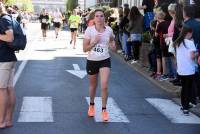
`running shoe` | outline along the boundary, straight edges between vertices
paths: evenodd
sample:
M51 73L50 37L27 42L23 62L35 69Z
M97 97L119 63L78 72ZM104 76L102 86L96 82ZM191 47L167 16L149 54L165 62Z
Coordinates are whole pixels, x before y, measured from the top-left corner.
M109 119L109 115L107 111L105 110L103 110L101 114L102 116L102 120L104 121L108 121Z
M189 116L189 110L183 110L183 114L186 116Z
M94 117L95 113L95 110L94 105L90 105L88 111L88 116L90 117Z

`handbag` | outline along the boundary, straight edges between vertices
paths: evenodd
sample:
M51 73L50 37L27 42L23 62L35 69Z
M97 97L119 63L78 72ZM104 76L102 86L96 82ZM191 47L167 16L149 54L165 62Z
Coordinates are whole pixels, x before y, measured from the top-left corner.
M174 49L172 37L167 37L166 39L165 37L165 42L168 47L168 52L174 54L175 54L175 49Z

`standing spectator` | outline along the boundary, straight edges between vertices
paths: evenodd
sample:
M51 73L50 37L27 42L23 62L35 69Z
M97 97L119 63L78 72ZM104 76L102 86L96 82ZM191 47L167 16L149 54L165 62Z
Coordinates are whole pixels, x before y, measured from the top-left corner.
M144 25L145 31L150 30L150 23L154 18L153 10L154 6L155 5L154 0L143 0L142 4L143 5L139 7L139 9L143 9L144 11Z
M196 50L194 42L190 40L192 36L192 29L187 27L188 26L184 26L182 31L180 35L176 41L175 42L176 53L177 65L177 71L181 78L182 87L181 94L181 103L183 112L185 115L189 115L189 111L188 111L190 107L189 105L190 99L192 92L192 86L194 78L195 70L195 61L194 63L195 54Z
M192 37L194 41L195 46L197 49L196 53L200 53L200 22L196 21L194 17L195 17L194 6L185 6L183 9L183 16L185 25L191 28L193 32ZM199 71L200 71L198 67L197 60L198 60L196 56L195 58L196 62L195 61L196 66L195 66L196 68L195 73L196 71L195 75L194 80L195 78L194 85L193 90L192 88L193 93L190 99L190 102L195 105L197 104L196 101L197 91L198 93L200 89L197 87L199 87L198 83L199 85Z
M155 36L155 33L157 22L158 21L155 20L151 21L150 25L151 31L150 30L151 36L152 38L150 42L151 48L151 50L148 55L149 62L150 66L150 70L152 70L152 74L150 76L154 78L156 77L157 73L156 74L157 70L157 64L156 60L160 58L161 57L159 51L160 53L160 49L159 38Z
M57 8L55 12L53 14L53 19L55 30L55 35L57 39L61 26L62 22L62 20L63 18L61 13L59 9Z
M127 61L131 59L131 48L129 48L128 44L127 40L128 41L129 36L129 32L127 31L128 23L129 25L128 15L130 11L130 9L128 8L124 8L123 15L123 17L120 24L119 25L120 29L122 29L123 33L122 39L123 41L123 49L125 53L124 59Z
M131 43L133 50L133 62L132 60L131 64L136 63L139 59L139 54L141 43L143 28L143 18L142 14L141 14L136 6L133 6L130 11L128 18L129 18L129 23L128 30L130 33Z
M94 25L94 11L90 11L88 15L87 16L87 26L89 27Z
M39 17L40 23L41 21L41 26L43 38L44 41L47 36L47 30L48 26L49 16L48 17L47 13L45 9L43 9L41 15Z
M14 78L15 66L17 59L14 51L10 46L9 48L8 42L12 42L14 38L12 27L12 21L10 16L8 15L2 2L0 2L0 17L1 15L0 22L0 68L0 129L8 127L12 127L13 114L16 100L14 90L13 80Z
M117 22L118 21L117 23L118 27L118 38L119 50L116 52L120 53L124 53L122 43L122 39L123 33L122 28L121 30L119 26L123 18L123 8L121 7L119 7L118 12L119 14Z
M168 11L170 15L172 18L171 22L168 28L168 33L163 35L164 39L165 37L165 42L166 42L168 47L169 47L168 51L169 53L169 57L167 61L168 62L169 76L173 79L175 79L176 75L176 64L175 57L174 53L175 55L175 50L174 50L172 38L174 33L175 20L176 18L175 19L176 15L175 17L176 11L175 12L176 4L170 4L168 7Z
M73 41L74 42L73 49L75 49L76 43L77 32L80 20L80 16L78 15L77 14L75 10L74 9L73 13L69 18L69 22L71 34L71 38L70 43L71 45Z
M175 9L175 18L174 31L172 39L172 40L174 43L177 38L178 38L182 28L183 20L183 9L182 5L177 3ZM181 81L179 76L177 72L176 75L177 73L176 79L175 79L171 81L169 82L171 82L176 86L181 86Z
M192 28L193 32L192 38L194 39L195 46L196 46L199 52L200 52L200 22L199 22L196 20L195 20L194 16L195 18L195 14L194 10L195 11L193 8L195 7L191 6L185 6L183 9L183 11L184 23L188 26Z
M169 55L168 51L168 47L165 42L163 35L168 33L169 22L168 22L164 20L165 16L165 13L161 10L156 13L157 19L157 25L156 32L156 36L159 37L160 43L161 52L162 56L161 61L159 59L157 63L159 66L158 68L160 68L159 72L161 73L161 63L162 65L162 76L159 78L158 78L160 81L169 79L168 78L167 69L166 63L166 59L167 59Z

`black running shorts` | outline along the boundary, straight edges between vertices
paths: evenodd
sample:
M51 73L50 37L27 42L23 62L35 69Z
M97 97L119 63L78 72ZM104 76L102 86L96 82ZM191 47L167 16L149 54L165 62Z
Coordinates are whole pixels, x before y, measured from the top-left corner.
M77 28L70 28L70 31L73 32L77 31Z
M100 61L95 61L87 60L86 71L87 69L87 74L90 75L94 75L99 73L99 69L105 67L111 68L111 62L109 57L108 59L107 59Z

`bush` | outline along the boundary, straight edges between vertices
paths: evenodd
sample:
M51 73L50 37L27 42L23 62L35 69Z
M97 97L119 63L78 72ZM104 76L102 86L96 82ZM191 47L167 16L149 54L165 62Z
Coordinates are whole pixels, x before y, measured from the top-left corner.
M143 33L142 38L142 42L146 43L150 43L151 37L151 35L149 31L145 31L147 32Z

